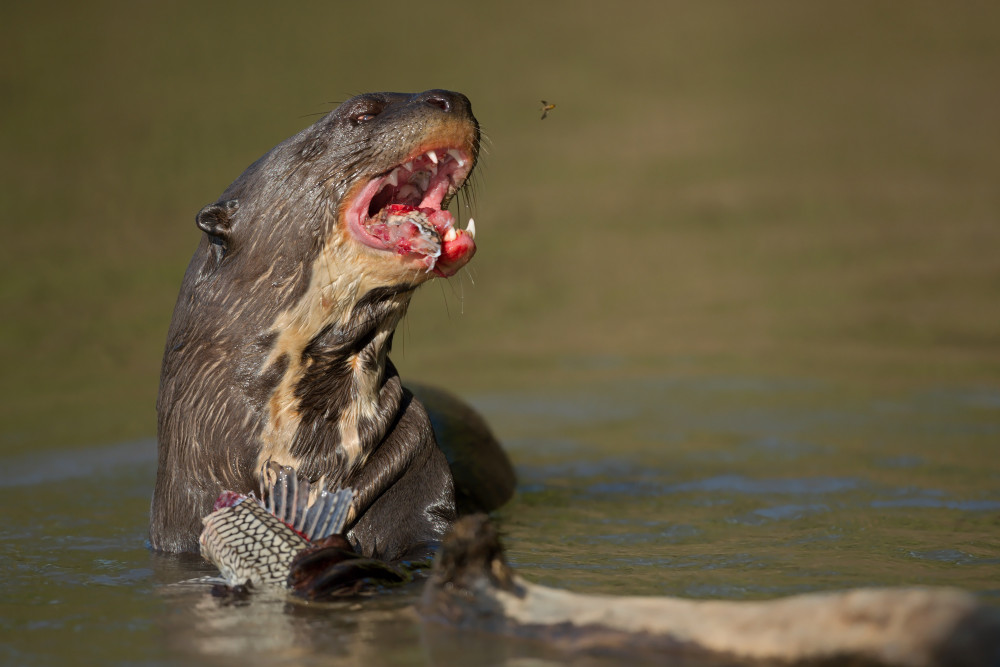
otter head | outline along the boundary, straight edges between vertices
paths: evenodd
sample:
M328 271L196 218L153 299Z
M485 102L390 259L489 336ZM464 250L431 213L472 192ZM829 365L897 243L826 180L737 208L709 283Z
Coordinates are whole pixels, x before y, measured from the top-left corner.
M286 285L304 259L321 260L329 273L336 269L338 278L328 283L359 283L361 289L379 287L414 287L434 276L451 276L475 254L474 230L460 230L447 206L466 181L478 158L479 129L466 97L449 91L434 90L419 94L373 93L352 98L310 127L271 150L231 185L217 202L202 209L196 221L207 237L205 279L228 261L241 276L245 267L264 268ZM287 287L297 291L307 287L301 282Z
M391 425L403 393L387 356L393 333L416 287L435 276L451 276L475 254L474 229L461 230L446 207L466 181L477 161L480 133L468 100L461 94L436 89L419 94L375 93L352 98L311 126L273 148L250 167L195 219L205 235L188 268L169 331L158 400L160 460L156 498L168 497L163 506L190 505L194 516L218 487L248 492L256 471L267 460L296 467L308 477L342 477L358 465ZM201 475L202 482L171 485L175 477ZM171 502L169 496L180 489L190 497Z

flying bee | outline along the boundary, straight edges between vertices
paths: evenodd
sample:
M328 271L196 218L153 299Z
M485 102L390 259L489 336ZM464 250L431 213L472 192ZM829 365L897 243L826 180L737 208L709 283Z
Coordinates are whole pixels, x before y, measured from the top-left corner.
M545 100L541 100L542 107L541 108L542 113L541 120L544 120L547 116L549 111L550 111L556 107L556 103L549 103Z

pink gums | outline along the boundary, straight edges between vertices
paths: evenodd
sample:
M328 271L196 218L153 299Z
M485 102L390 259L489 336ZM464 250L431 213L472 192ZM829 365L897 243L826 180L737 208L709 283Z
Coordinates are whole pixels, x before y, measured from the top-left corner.
M477 247L471 235L460 230L454 240L442 243L441 253L434 267L434 272L441 277L448 277L453 275L467 263L474 255Z

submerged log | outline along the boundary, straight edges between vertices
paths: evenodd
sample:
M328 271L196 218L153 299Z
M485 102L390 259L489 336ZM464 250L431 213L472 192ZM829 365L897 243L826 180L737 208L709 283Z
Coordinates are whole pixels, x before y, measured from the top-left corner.
M948 588L870 588L799 595L767 601L719 601L659 597L583 595L532 584L518 577L507 563L496 530L483 514L461 519L446 538L419 605L425 618L463 629L474 629L545 641L570 651L657 654L665 656L733 660L774 664L850 664L924 667L934 665L984 666L1000 664L1000 617L997 610L980 605L970 593Z

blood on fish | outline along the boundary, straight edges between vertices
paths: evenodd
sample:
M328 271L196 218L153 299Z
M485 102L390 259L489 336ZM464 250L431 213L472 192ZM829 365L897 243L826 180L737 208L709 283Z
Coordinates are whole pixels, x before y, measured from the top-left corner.
M212 510L213 512L223 508L235 506L247 498L247 496L233 491L223 491L218 497L215 502Z

